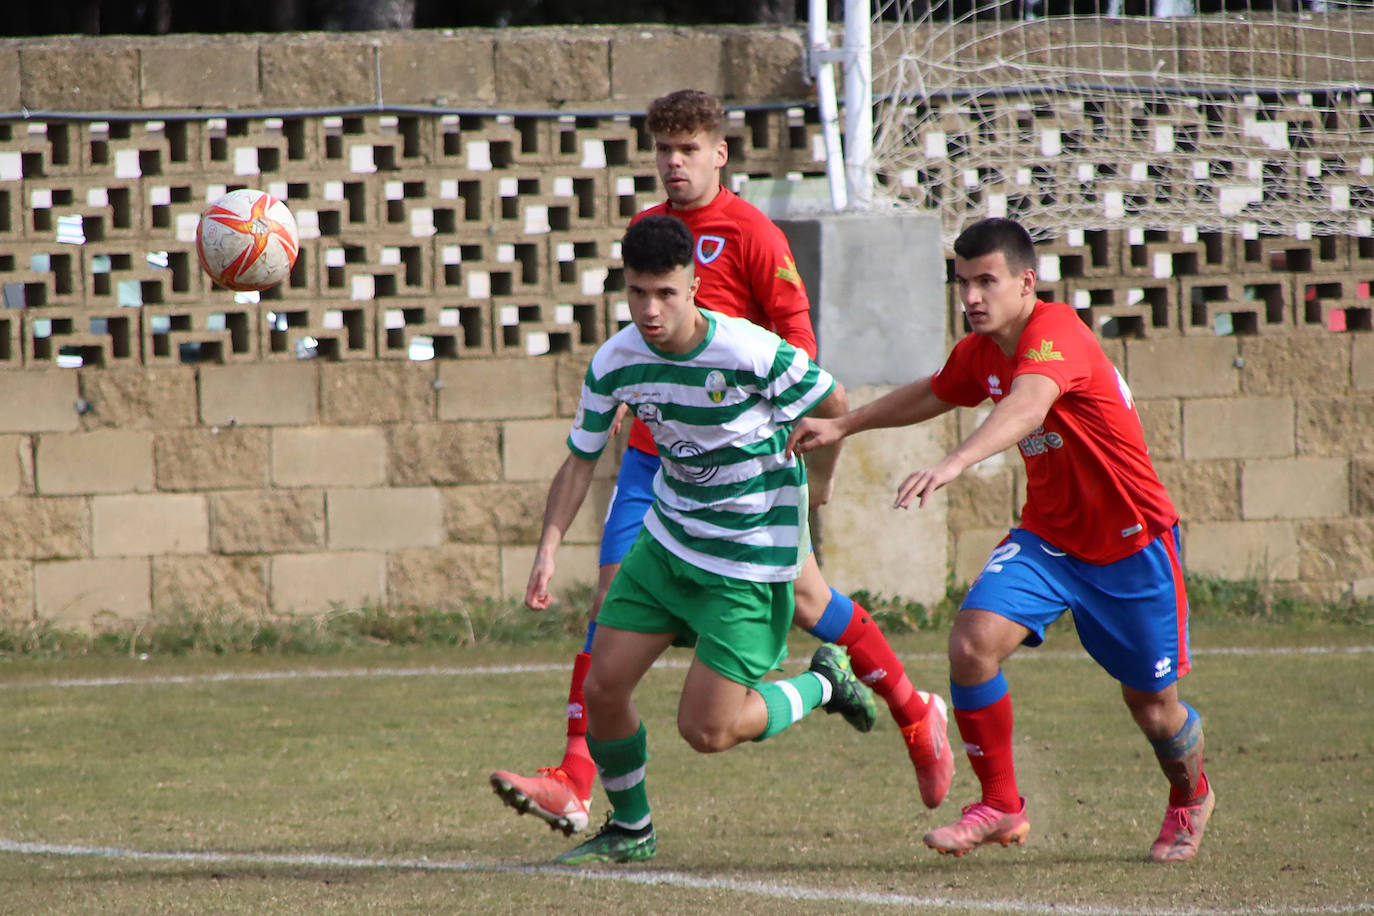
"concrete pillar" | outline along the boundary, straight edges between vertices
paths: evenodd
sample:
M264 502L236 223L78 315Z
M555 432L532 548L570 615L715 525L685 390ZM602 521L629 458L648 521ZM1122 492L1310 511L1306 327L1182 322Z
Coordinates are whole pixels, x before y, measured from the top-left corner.
M853 408L939 368L945 359L946 319L945 263L939 220L927 216L838 212L777 221L788 238L812 304L821 364L846 387ZM907 474L942 457L949 446L948 417L912 428L864 432L846 442L830 504L816 513L814 534L826 578L841 591L863 589L893 598L898 596L930 604L943 597L948 573L948 533L946 500L940 493L921 510L894 510L891 505L898 485Z

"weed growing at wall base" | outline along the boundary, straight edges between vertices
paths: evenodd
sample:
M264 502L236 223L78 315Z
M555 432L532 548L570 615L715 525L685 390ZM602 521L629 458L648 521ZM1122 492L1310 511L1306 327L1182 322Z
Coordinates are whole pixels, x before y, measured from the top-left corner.
M279 615L245 612L223 607L198 610L186 606L138 620L102 614L84 628L47 620L0 617L0 659L139 656L226 655L327 655L365 647L388 646L444 648L489 645L524 645L547 641L566 641L585 633L590 589L569 589L559 610L533 614L515 600L486 599L437 607L335 609L318 615Z
M1254 579L1236 581L1190 576L1187 581L1191 609L1194 615L1256 621L1334 623L1374 626L1374 598L1347 595L1336 601L1323 602L1310 600L1288 593L1268 582Z
M445 648L576 641L585 633L591 594L588 587L570 588L556 609L540 613L530 612L516 599L487 599L436 607L335 609L319 615L271 615L218 607L199 610L185 606L138 621L104 614L84 628L42 619L0 617L0 659L144 656L243 655L328 655L358 648L381 646ZM1231 581L1194 576L1187 579L1193 618L1218 622L1374 626L1374 599L1349 597L1333 602L1306 601L1259 580ZM949 586L943 599L932 607L906 599L856 591L854 596L889 634L945 631L956 615L967 587Z

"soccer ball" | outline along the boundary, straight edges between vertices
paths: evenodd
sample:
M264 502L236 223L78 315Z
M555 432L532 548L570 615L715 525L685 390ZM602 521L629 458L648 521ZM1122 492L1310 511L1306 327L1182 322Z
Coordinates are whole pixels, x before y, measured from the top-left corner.
M298 255L298 238L296 221L285 203L261 190L241 189L229 193L213 203L202 214L196 233L196 249L202 268L221 286L235 291L263 290L276 286L288 277Z

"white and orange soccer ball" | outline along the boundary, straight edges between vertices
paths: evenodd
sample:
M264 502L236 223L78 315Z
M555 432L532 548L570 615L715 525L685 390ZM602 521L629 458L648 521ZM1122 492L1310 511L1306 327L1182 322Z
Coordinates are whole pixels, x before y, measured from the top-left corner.
M197 227L195 244L200 263L217 284L234 291L264 290L277 285L288 277L298 255L298 236L295 218L284 202L263 191L251 189L241 189L230 192L206 208Z

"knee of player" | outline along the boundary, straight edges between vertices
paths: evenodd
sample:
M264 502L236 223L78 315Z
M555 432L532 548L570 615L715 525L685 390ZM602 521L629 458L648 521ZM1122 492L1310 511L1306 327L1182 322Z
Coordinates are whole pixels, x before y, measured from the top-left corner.
M948 657L952 673L974 668L979 668L983 666L985 653L976 639L957 630L951 631L948 642Z
M728 749L738 743L728 729L707 723L689 721L679 718L678 725L679 733L692 749L703 754L717 753Z
M1154 693L1138 691L1123 688L1123 698L1134 720L1142 731L1153 740L1169 738L1179 731L1181 724L1187 724L1189 720L1187 708L1178 701L1176 693L1170 689Z
M624 703L625 696L624 689L597 678L593 674L589 674L583 684L584 700L589 714L594 714L599 711L608 711Z

